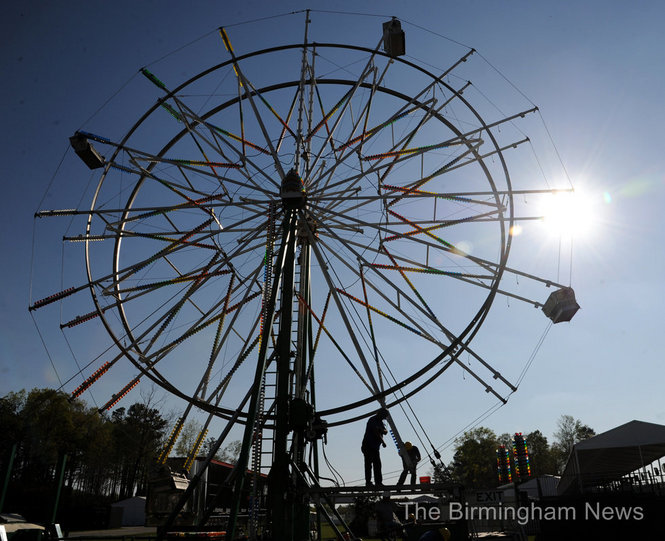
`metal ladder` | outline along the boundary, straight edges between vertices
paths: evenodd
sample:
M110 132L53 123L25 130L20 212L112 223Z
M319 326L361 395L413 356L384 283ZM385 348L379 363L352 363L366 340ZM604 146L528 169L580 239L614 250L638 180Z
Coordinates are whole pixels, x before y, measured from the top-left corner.
M262 379L258 403L256 422L252 440L251 459L251 483L250 487L251 501L249 512L249 539L254 540L258 538L260 521L259 513L262 498L260 476L269 473L274 448L273 441L274 431L265 427L267 417L274 407L276 388L276 371L266 369ZM274 248L275 234L275 225L276 205L271 205L269 211L269 220L266 235L266 242L264 282L264 304L262 310L262 320L261 331L263 334L263 326L270 316L267 312L266 299L270 296L273 285ZM279 321L275 318L267 349L269 357L275 346L271 339L274 334L274 325Z

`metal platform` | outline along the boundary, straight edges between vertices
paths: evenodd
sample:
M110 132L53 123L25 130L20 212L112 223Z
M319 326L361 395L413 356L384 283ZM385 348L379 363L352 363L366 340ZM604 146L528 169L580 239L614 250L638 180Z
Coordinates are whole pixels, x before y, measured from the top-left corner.
M359 496L382 497L385 492L389 492L391 497L400 497L426 495L438 496L447 495L451 497L459 497L463 488L459 485L443 483L437 484L395 485L371 486L365 486L313 487L306 489L306 492L312 495L327 496L333 498L336 503L347 503Z

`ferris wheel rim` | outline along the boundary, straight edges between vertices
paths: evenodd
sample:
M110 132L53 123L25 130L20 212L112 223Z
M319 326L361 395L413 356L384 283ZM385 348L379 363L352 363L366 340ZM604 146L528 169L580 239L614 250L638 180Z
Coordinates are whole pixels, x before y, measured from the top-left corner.
M508 205L510 216L501 220L502 234L503 240L501 244L502 253L490 294L464 332L460 333L454 345L449 346L442 355L444 357L461 343L467 334L471 333L467 344L478 331L491 305L503 273L510 249L511 236L505 234L505 223L512 224L514 218L512 205ZM340 44L304 44L300 43L263 49L239 56L238 60L289 49L300 49L312 46L351 49L372 53L370 48ZM120 344L119 338L112 334L113 339L131 362L145 375L174 394L188 401L192 401L188 395L179 391L162 379L152 376L152 371L143 369L140 362L132 356L131 352ZM439 361L432 361L424 369L384 391L380 396L388 396L433 369ZM172 96L196 80L217 69L230 65L233 61L229 60L201 72L183 83L169 93L167 97ZM347 404L340 408L333 408L320 412L330 414L347 411L369 403L378 397L371 396L365 399ZM134 132L159 106L159 101L140 118L123 139L116 151L116 155L120 152L121 148ZM103 320L103 313L92 284L88 247L88 241L86 241L86 264L90 287L95 305L100 312ZM274 89L280 89L298 85L297 80L265 86L258 90L268 92ZM203 407L201 401L195 401L198 408L210 411L229 413L234 410L215 407L205 403L207 407ZM203 117L211 115L244 98L235 98L208 111ZM424 73L433 79L437 78L431 72L411 62L398 58L397 60ZM350 84L355 81L339 79L320 79L316 84ZM460 95L459 98L469 110L473 112L481 122L485 124L482 118L468 101ZM180 136L176 135L160 150L159 155L163 155L172 145L176 144ZM381 90L405 100L410 97L382 86ZM503 164L508 182L507 168L499 147L494 140L495 148L499 149L498 156ZM102 176L90 210L95 208L96 197L104 178ZM420 390L432 381L424 385L408 395L409 396ZM86 232L90 231L91 212ZM442 116L439 120L452 127ZM120 233L118 233L116 247L120 244ZM446 82L439 82L455 92ZM107 331L112 332L109 326L105 324ZM491 132L488 128L486 132L493 138ZM487 173L488 177L492 183L492 175ZM138 182L135 189L140 188ZM492 186L495 193L497 187ZM120 309L123 303L119 302ZM384 56L389 55L378 52ZM482 164L482 160L477 161Z

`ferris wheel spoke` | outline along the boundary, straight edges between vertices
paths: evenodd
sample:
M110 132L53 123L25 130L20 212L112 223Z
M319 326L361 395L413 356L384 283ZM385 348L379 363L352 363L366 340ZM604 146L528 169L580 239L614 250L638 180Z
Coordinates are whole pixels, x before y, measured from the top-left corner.
M126 336L132 339L133 347L139 357L145 361L146 369L154 369L156 363L166 356L165 354L161 356L151 360L146 354L146 350L138 346L145 341L148 337L161 322L162 325L157 334L161 334L167 325L162 324L172 315L173 311L172 309L164 313L153 322L150 325L140 336L134 337L131 331L127 332ZM149 315L141 322L134 326L137 330L151 316ZM164 307L177 296L175 295L161 304L161 307ZM199 310L203 316L202 321L207 317L206 314ZM221 304L219 303L210 310L213 311ZM155 343L156 337L152 338L151 343ZM168 349L165 353L168 354Z
M184 248L189 246L187 242L190 238L199 233L206 227L208 227L214 220L210 218L180 237L179 239L169 243L166 247L152 255L134 264L125 267L126 271L118 270L114 276L122 272L124 273L117 279L118 283L127 279L152 263L171 253L182 250Z
M256 247L250 244L251 239L247 240L248 241L239 242L237 247L229 254L223 253L224 258L219 267L226 265L233 271L233 261L247 253L250 253L254 251ZM105 280L112 279L113 283L109 287L104 290L111 294L111 287L117 287L118 282L123 281L115 278L117 275L114 273L96 281L95 284L100 285ZM129 297L124 297L123 302L126 303L150 292L150 290L146 291L140 291ZM184 275L173 265L165 255L164 259L178 274L180 278ZM198 269L197 269L192 272L198 272ZM132 266L128 267L131 271ZM122 270L118 272L123 272Z
M343 290L338 288L338 291L358 304L365 306L369 309L398 325L421 337L429 340L441 348L445 352L448 347L436 340L428 333L423 329L412 328L397 319L374 307ZM506 400L498 393L480 376L470 367L461 362L456 354L452 360L457 364L485 387L486 391L491 393L501 400ZM373 290L416 326L419 325L410 316L402 311L399 306L394 303L383 294L383 289L370 283ZM512 385L487 363L477 357L483 365L491 371L496 379L500 379L510 387L514 389ZM442 326L437 317L433 321L444 330L445 334L451 338L451 342L457 337ZM339 257L337 252L330 251L336 256L351 270L356 270L344 259ZM382 276L382 280L389 282ZM411 300L408 296L404 297ZM411 301L416 307L416 304Z
M386 156L381 155L373 162L375 162L369 169L363 169L362 162L367 160L360 158L360 165L361 173L347 177L336 182L330 183L330 178L327 180L324 187L312 191L312 195L317 195L325 189L335 188L344 184L347 189L351 189L359 182L371 174L375 173L378 174L383 172L382 181L392 169L396 163L412 159L421 155L423 151L416 151L401 157L397 156L389 163L382 162ZM416 127L398 141L394 143L388 152L393 152L398 148L400 144L404 145L412 137L417 133L419 127ZM337 162L320 176L326 176L333 173L335 169L339 164ZM348 152L345 157L353 155L353 152Z
M507 191L468 192L440 193L383 184L381 190L388 191L393 191L405 193L405 199L424 198L440 199L475 205L491 206L505 211L505 206L494 201L476 199L469 197L482 195L498 197L500 195L508 195ZM385 198L390 198L391 196L386 195Z
M427 318L441 328L448 335L447 331L441 326L438 319L428 305L422 300L424 306L421 306L413 300L411 296L390 280L384 272L380 272L380 266L366 260L361 253L348 246L346 247L361 263L375 272L381 280L390 286L395 292L397 296L405 299ZM399 305L386 296L384 292L384 288L372 286L379 295L396 310L406 317L414 326L419 327L419 324L401 309ZM357 274L356 269L348 263L348 258L341 256L337 250L329 248L330 252L339 259L341 264L347 267L352 272ZM343 241L333 234L339 242L345 243L348 245L357 245L360 249L364 250L363 246L359 244L347 241ZM451 276L455 278L460 278L459 274L455 273L447 274L446 272L445 276ZM408 285L414 290L416 289L411 282L407 279ZM422 299L422 295L418 292L416 296L419 300ZM428 334L425 330L421 328L421 332ZM416 265L421 266L417 262Z
M235 72L239 82L244 89L244 96L247 98L254 113L254 116L260 128L273 159L273 163L280 177L284 179L285 173L281 163L262 118L257 108L253 98L253 92L263 101L262 94L254 88L243 73L239 65L227 34L224 28L220 28L220 33L226 49L231 56ZM272 107L268 105L269 109L273 112L290 133L295 137L295 135L274 111ZM254 90L250 93L250 86Z
M193 396L196 398L201 399L205 396L210 377L214 364L217 359L220 350L217 349L219 342L220 336L224 327L226 315L233 290L233 284L235 275L232 275L228 286L227 291L222 308L222 316L219 320L212 345L212 349L207 366L202 376L198 386Z
M462 257L476 264L490 272L494 272L500 265L491 261L468 254L452 244L430 233L425 236L432 238L437 241L437 245L428 241L415 236L408 237L410 241L428 247L443 251L449 254ZM380 224L372 224L359 218L353 216L337 213L338 216L342 216L348 221L359 225L363 227L374 229L390 236L402 236L401 232L391 229L384 225ZM388 211L394 215L403 223L411 226L415 229L422 229L412 221L392 211Z
M206 122L197 115L181 100L172 92L169 92L165 85L144 68L141 72L157 86L167 92L169 98L173 99L180 110L179 114L171 111L174 117L178 120L186 123L188 131L197 147L208 162L205 152L195 136L193 125L187 123L187 118L189 114L194 120L196 124L201 124L209 126ZM223 129L214 127L218 132L226 136L241 142L242 148L241 152L227 142L232 149L237 153L243 164L247 163L247 155L245 149L247 145L260 151L268 153L266 150L246 140L244 133L244 126L242 110L242 99L238 100L241 124L241 136L239 137ZM200 134L197 134L212 148L224 155L223 151ZM239 68L234 58L234 66L239 78L239 85L241 85L240 80ZM226 46L228 39L223 29L220 30ZM212 165L211 167L213 176L218 177L217 173ZM228 196L228 191L220 179L220 184L224 189ZM266 176L268 180L278 186L273 180ZM275 153L271 150L270 154L274 157ZM251 177L247 176L247 180L252 181ZM161 106L166 106L165 101ZM261 189L258 185L254 187ZM239 169L242 164L238 164Z
M328 271L326 262L314 238L308 223L305 221L305 226L310 242L311 246L326 282L330 293L337 307L340 316L342 320L348 336L352 342L353 346L364 369L374 394L379 393L379 388L356 335L349 321L346 311L331 277Z
M186 172L195 173L196 175L217 180L220 185L224 183L244 188L247 184L228 175L221 175L216 169L212 172L202 169L202 167L213 167L227 168L239 171L253 185L256 190L266 194L271 193L252 181L251 177L243 171L242 165L230 163L214 162L180 158L171 158L155 155L124 146L121 147L127 153L136 165L137 169L133 169L114 162L108 162L113 167L129 173L144 176L146 170L151 172L146 177L165 183L171 183L180 190L189 191L203 197L211 197L210 191L201 191L193 187ZM139 162L147 162L151 164L162 164L175 166L188 184L187 186L179 184L174 181L162 179L150 170L141 166ZM233 145L227 144L230 148L238 152Z
M273 155L271 152L253 143L245 138L244 131L244 124L242 120L242 98L238 100L241 118L241 136L236 135L224 129L201 117L174 95L170 96L177 102L182 114L183 120L190 118L193 122L188 124L188 132L194 139L201 152L205 155L196 137L200 138L211 148L225 157L226 156L222 149L203 134L195 128L199 126L206 126L215 141L219 141L218 135L223 135L225 139L221 139L228 148L233 151L241 162L235 167L255 189L267 194L271 193L258 184L244 169L248 163L270 183L278 188L279 184L272 178L264 172L263 168L258 166L247 155L246 146L268 155ZM245 184L226 176L222 177L213 168L213 172L207 174L218 179L223 186L222 180L240 186L245 186ZM240 149L230 143L229 139L242 143Z
M482 365L493 373L493 377L502 381L514 391L517 389L507 380L499 372L486 362L474 351L465 343L461 340L445 326L440 321L424 298L402 270L399 270L400 274L404 280L422 304L430 314L433 320L447 336L451 343L457 341L465 352L466 351L479 361ZM381 245L383 249L388 256L395 267L398 266L395 258L389 251L385 245Z
M471 50L447 70L446 70L437 78L429 84L424 87L417 95L412 98L389 118L384 123L380 124L381 128L390 125L410 112L408 108L417 103L416 109L423 109L427 103L434 103L433 98L428 100L424 103L418 102L421 97L429 92L447 76L452 71L459 65L467 60L468 57L476 51ZM405 158L395 159L393 163L381 165L380 169L386 168L390 171L397 161L401 161ZM379 129L365 137L359 140L361 144L367 139L380 131ZM378 165L363 174L368 174L379 169ZM413 156L419 156L422 152L413 153ZM457 92L454 97L459 96L459 92ZM431 113L431 108L425 109ZM397 145L393 145L393 152Z
M182 308L187 301L191 301L191 296L205 284L206 280L201 279L196 281L192 284L187 289L181 296L179 300L168 310L161 315L154 324L161 322L159 329L153 334L148 343L142 350L142 355L146 355ZM208 263L205 268L209 269L214 265L220 254L216 254ZM202 316L206 316L196 304L195 306Z
M321 216L326 216L327 221L332 215L348 221L347 227L355 224L359 227L385 234L399 236L402 234L397 230L388 228L385 224L379 223L371 223L354 216L342 213L337 213L326 208L326 211L321 213ZM469 255L456 248L442 239L436 244L414 236L409 238L411 242L451 254L465 257L482 266L484 262L478 258ZM416 225L404 218L403 222L411 225L417 229ZM329 228L330 235L334 235L334 232ZM435 237L431 233L429 236Z
M420 98L428 93L444 80L444 78L448 75L458 66L467 61L468 57L476 51L472 49L464 55L455 63L449 68L423 88L412 98L397 111L388 119L377 126L371 133L363 134L358 141L362 142L378 133L384 127L388 126L417 109L422 109L424 104L419 102ZM433 98L423 103L434 103ZM415 104L419 104L411 110L408 109ZM461 92L456 92L454 96L459 96ZM348 144L349 146L357 141Z
M465 137L454 138L443 142L411 148L406 147L413 140L414 136L426 123L439 115L440 111L444 109L450 102L461 95L461 92L471 83L467 83L461 90L456 92L442 104L433 109L433 107L437 100L431 99L432 107L426 108L426 113L413 130L399 142L403 147L399 150L393 150L380 154L364 156L362 160L369 161L391 157L396 158L402 156L414 154L420 156L431 151L458 145L478 145L482 144L482 140ZM389 173L392 166L384 172L382 182ZM419 107L422 108L430 102L429 100ZM394 148L399 145L393 145Z
M271 152L247 140L244 136L244 127L243 130L243 135L239 137L217 126L211 122L200 117L190 110L186 114L192 118L197 126L205 126L210 132L214 139L222 141L231 151L233 151L242 162L237 169L253 187L257 190L267 194L271 193L256 182L249 173L245 171L247 164L251 166L273 186L279 189L279 184L248 156L245 147L249 146L262 153L272 156ZM215 145L193 126L192 131L214 149L219 147ZM241 143L241 148L239 149L227 139L231 139ZM218 134L225 135L224 139L219 139ZM243 186L237 180L232 183ZM220 154L225 155L221 149L219 149ZM243 101L239 97L239 104Z
M435 100L431 98L409 109L393 114L390 118L367 131L365 130L362 134L351 139L338 148L350 150L343 155L346 157L358 154L362 152L363 145L382 130L383 128L394 125L398 121L405 118L413 112L425 110L429 110L430 104L434 104ZM367 123L370 112L369 103L365 115L365 126ZM372 92L370 95L370 101L374 96L377 85L373 85ZM331 175L334 171L334 168L331 168ZM357 145L352 148L349 148L353 145Z
M367 381L366 379L358 369L331 333L326 327L323 320L324 316L319 317L314 311L299 294L296 294L300 303L311 315L315 319L319 326L318 328L317 343L321 331L323 331L348 365L350 366L354 373L365 387L367 388L370 393L374 394L375 390Z
M487 158L497 155L501 155L505 151L514 149L523 144L529 142L529 138L524 138L524 139L510 143L504 146L497 148L487 153L474 155L473 157L460 163L453 164L444 171L442 172L448 173L466 166L481 162Z
M529 138L525 138L489 152L481 155L476 152L480 143L470 143L471 147L466 151L430 174L407 185L407 188L418 189L432 179L461 167L475 163L493 155L527 142ZM421 156L425 151L421 150L399 157L395 157L391 163L383 163L383 158L375 159L377 163L362 173L334 183L328 186L333 187L342 184L353 185L349 182L357 182L364 176L374 173L384 172L391 169L396 164ZM470 136L498 125L524 116L537 110L537 107L511 116L490 124L470 131L443 142L450 145L455 142L462 142L471 141ZM406 194L395 196L393 204L401 200ZM473 157L465 161L461 160L473 152ZM393 152L397 145L393 146L388 152Z
M373 66L374 60L382 42L382 38L371 54L360 75L354 84L336 104L307 136L305 140L310 140L313 136L325 123L327 128L327 122L338 109L341 108L333 125L329 130L324 142L321 144L320 149L315 158L311 163L309 169L314 170L326 147L331 144L332 138L345 114L353 97L358 89L367 77L374 72Z
M477 154L478 145L474 146L459 156L450 161L443 166L432 173L407 185L408 188L418 189L426 183L435 178L443 174L448 173L465 166L480 162L486 158L512 148L516 148L519 145L528 142L528 138L526 138L489 152L484 154ZM393 204L401 200L407 194L403 194L396 197L390 204ZM472 158L462 161L465 158L472 153ZM406 158L402 158L395 161L401 161ZM525 113L534 111L532 110Z
M430 232L443 228L464 223L470 223L476 221L486 221L485 219L496 216L499 211L491 211L486 213L482 213L477 215L451 220L434 221L435 225L421 228L419 223L414 221L404 219L400 221L407 223L415 228L399 234L386 237L383 240L387 242L398 239L403 239L420 234L428 235L449 247L455 252L459 249L451 244L431 234ZM401 218L398 214L390 210L388 212L392 215ZM387 225L396 225L389 222ZM429 221L424 223L433 223ZM497 220L500 218L493 218Z
M353 148L353 152L362 152L362 147L364 143L385 128L391 126L414 112L422 110L423 106L436 103L433 98L427 100L420 105L415 106L394 114L388 119L368 129L367 126L369 115L370 104L368 103L367 109L364 114L365 125L361 134L353 137L353 132L351 133L352 137L344 143L337 147L340 151L358 143L363 143ZM372 86L372 92L369 99L373 98L376 88L380 81Z
M340 288L339 292L372 310L393 322L437 345L442 348L446 347L433 337L416 321L408 314L395 302L386 295L382 287L376 285L365 277L366 283L387 303L397 312L410 322L410 326L372 306L367 305L360 299L341 289ZM358 252L352 248L348 247L349 252L356 257L357 261L364 266L373 270L380 279L393 290L399 296L405 299L422 314L430 320L432 315L415 302L407 292L400 288L383 273L374 267ZM360 279L362 279L361 272L354 267L349 261L349 258L342 255L339 250L335 250L328 245L328 250L339 262Z
M217 322L229 313L240 309L246 304L250 302L261 294L260 290L250 294L251 289L247 288L247 295L240 301L232 305L225 311L213 315L213 312L218 309L224 300L217 302L211 309L207 311L205 315L189 326L187 330L180 335L146 357L146 359L150 361L151 367L163 359L175 349L179 345L189 338L213 324Z
M102 238L111 238L115 239L122 238L144 238L162 242L167 242L171 244L181 242L189 246L216 251L219 249L216 245L206 244L195 241L182 241L170 235L182 235L187 233L187 231L177 230L169 231L165 231L157 233L149 233L132 230L125 230L117 229L111 226L106 227L112 231L117 231L117 234L105 236L104 235L96 236L96 240ZM208 234L204 237L211 237L215 234Z
M186 275L180 276L166 280L148 283L122 289L118 289L116 293L123 294L130 292L146 290L150 289L155 290L170 285L183 284L181 283L192 281L199 281L203 279L215 277L231 273L232 271L225 269L208 272L204 271L198 274L187 273Z
M220 381L216 388L208 396L209 401L212 397L224 392L224 390L239 367L245 361L252 351L260 341L260 333L257 332L260 321L260 315L255 318L254 323L246 333L246 336L242 336L234 327L237 318L240 312L236 311L232 322L227 328L225 335L217 344L213 344L213 348L211 352L211 359L216 359L223 347L230 333L233 332L243 341L243 346L240 351L236 360L225 376ZM222 398L218 395L217 400Z

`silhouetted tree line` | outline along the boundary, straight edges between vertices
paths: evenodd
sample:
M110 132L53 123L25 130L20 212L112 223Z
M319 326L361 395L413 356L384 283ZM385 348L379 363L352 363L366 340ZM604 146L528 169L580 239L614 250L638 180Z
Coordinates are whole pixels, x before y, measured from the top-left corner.
M507 433L497 436L490 428L478 427L466 432L455 440L455 445L453 459L448 466L436 465L432 473L436 482L450 482L459 483L470 489L496 487L499 483L497 472L496 451L499 445L505 445L512 454L512 435ZM574 445L595 435L595 430L569 415L562 415L558 422L558 428L554 435L554 441L551 445L539 429L524 435L528 448L532 477L549 474L561 475Z
M167 421L157 409L145 403L136 403L126 408L118 408L110 416L102 415L79 399L70 400L69 395L52 389L35 389L31 391L12 392L0 399L0 476L4 480L10 458L14 454L11 479L4 507L4 511L22 511L30 515L41 514L51 500L63 455L67 455L65 467L63 498L70 503L83 495L100 504L146 493L148 472L163 443ZM35 513L34 508L41 508L41 513Z

